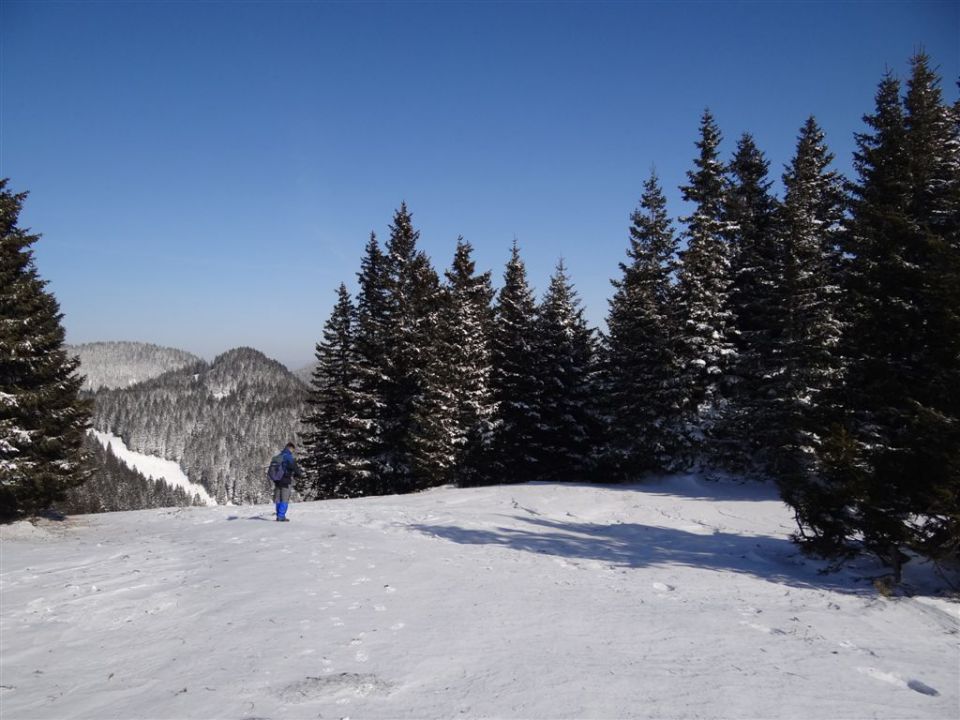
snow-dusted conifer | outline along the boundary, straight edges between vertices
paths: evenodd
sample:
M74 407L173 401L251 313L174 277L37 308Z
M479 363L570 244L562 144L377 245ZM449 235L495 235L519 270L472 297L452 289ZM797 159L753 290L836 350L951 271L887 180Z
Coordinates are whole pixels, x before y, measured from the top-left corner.
M737 354L730 374L735 381L730 388L730 400L724 422L730 441L726 463L741 471L760 470L768 444L762 439L770 426L760 411L769 398L767 386L775 374L776 357L772 346L782 308L778 307L779 296L777 291L781 278L781 255L776 229L777 200L770 191L772 183L768 178L770 165L750 134L744 133L728 168L730 179L725 205L731 253L730 305L736 330L734 337Z
M769 430L760 433L772 450L772 470L786 497L790 497L794 486L820 482L821 470L816 461L821 440L825 436L829 413L825 404L830 391L837 386L841 369L838 344L841 330L839 315L838 240L845 202L840 174L829 169L833 157L826 148L822 131L811 116L801 129L795 155L783 176L785 194L780 214L779 233L782 261L781 276L776 288L774 307L778 309L773 351L776 367L767 367L770 378L757 411L758 420Z
M635 479L644 473L672 469L679 439L679 415L674 348L675 320L670 304L677 243L666 208L666 200L656 174L652 172L645 184L639 208L632 213L627 263L620 263L621 278L611 281L616 291L610 301L601 373L604 399L604 433L603 464L605 471L620 479Z
M384 486L384 465L386 454L384 439L385 391L388 375L388 345L386 325L389 309L386 260L375 234L371 232L358 275L357 315L355 337L355 346L357 362L359 414L363 431L359 454L362 464L364 480L362 494L381 494L387 491Z
M905 100L901 102L899 82L889 74L880 85L874 114L865 118L871 132L858 135L852 210L844 251L850 256L847 288L850 310L849 328L843 342L847 367L843 404L848 410L825 442L822 454L828 482L801 495L796 502L803 539L814 549L829 555L855 551L859 539L865 548L884 559L899 577L906 547L935 558L957 557L960 546L960 510L955 483L960 461L960 372L957 361L960 350L960 242L958 236L960 165L957 126L939 91L939 82L923 54L913 58L913 70Z
M723 216L726 189L725 168L719 157L720 132L711 113L706 110L701 120L695 169L688 172L689 184L681 188L684 200L694 205L692 214L684 218L687 249L682 253L675 300L680 319L677 337L677 354L682 402L683 430L688 448L679 450L679 459L710 464L722 460L725 441L721 433L730 364L735 355L733 318L729 307L730 279L729 225Z
M537 473L541 479L550 481L586 479L592 460L593 448L598 432L596 397L595 339L593 330L588 327L578 296L561 259L552 275L548 288L538 309L537 334L540 390L537 403L539 419L532 449L537 458Z
M411 370L414 379L411 418L408 433L410 447L411 479L410 490L437 486L449 482L456 462L457 408L455 389L457 381L454 371L448 327L445 322L450 300L448 293L441 285L439 277L424 253L417 253L413 263L414 343L416 354Z
M526 269L515 241L504 274L504 284L497 295L492 347L493 370L492 381L496 406L494 439L488 466L489 480L497 482L523 482L536 477L536 459L531 450L540 419L537 409L542 385L539 375L538 348L536 342L536 304L527 280Z
M435 446L444 431L434 423L447 424L447 417L426 417L430 407L438 410L448 407L441 379L432 377L438 369L433 355L437 350L434 334L439 321L439 280L428 259L415 247L420 233L414 229L406 203L395 212L385 255L386 311L383 322L385 345L382 430L383 450L383 479L387 491L401 493L419 489L430 483L430 479L422 475L444 450ZM434 445L428 449L423 443Z
M345 284L340 284L337 301L324 328L322 341L316 345L316 361L302 425L305 450L302 463L307 473L297 489L305 496L311 498L355 497L364 493L366 474L361 449L363 443L364 425L361 418L361 397L358 391L357 359L354 333L355 309Z
M448 352L455 409L451 440L455 457L454 463L457 482L467 485L476 483L492 441L495 406L491 381L492 364L491 349L491 335L493 327L493 313L491 305L494 295L490 272L476 274L470 243L459 238L451 267L445 272L447 299L446 312L443 321Z
M83 379L76 374L79 360L68 356L64 348L64 330L57 300L47 290L36 269L31 245L40 238L17 225L26 193L15 194L7 189L7 179L0 179L0 516L15 517L42 511L62 497L66 491L83 483L85 475L82 459L82 445L89 418L89 404L78 396Z

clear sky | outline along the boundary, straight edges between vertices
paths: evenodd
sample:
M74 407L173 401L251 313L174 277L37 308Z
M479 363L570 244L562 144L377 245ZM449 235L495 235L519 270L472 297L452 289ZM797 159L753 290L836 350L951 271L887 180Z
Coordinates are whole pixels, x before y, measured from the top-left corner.
M684 212L678 189L692 165L700 115L709 106L723 132L726 158L742 132L752 132L779 179L805 118L817 116L840 170L849 174L853 140L886 68L905 78L911 54L923 47L939 67L947 99L955 100L960 69L960 3L954 2L31 2L1 1L0 6L0 172L14 189L31 191L21 222L44 236L35 247L38 269L60 301L69 342L140 340L186 349L209 358L238 345L250 345L295 368L309 363L341 280L354 290L362 249L372 229L385 241L393 211L406 200L426 251L440 271L449 264L460 233L475 246L479 269L492 270L499 286L512 241L517 237L534 287L542 292L558 259L563 256L593 323L600 326L627 242L627 226L651 167L660 174L674 216Z

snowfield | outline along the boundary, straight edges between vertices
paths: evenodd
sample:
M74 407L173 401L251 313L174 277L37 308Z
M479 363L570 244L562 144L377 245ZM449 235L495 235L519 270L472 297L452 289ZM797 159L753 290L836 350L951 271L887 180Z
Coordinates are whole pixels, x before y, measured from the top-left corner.
M0 699L4 720L44 718L940 718L960 718L960 615L957 604L936 595L936 578L927 567L907 568L914 597L883 598L870 584L879 569L863 566L824 576L789 543L792 515L769 488L682 476L640 486L518 485L459 490L443 488L416 495L294 504L287 524L275 523L269 506L187 508L82 516L63 522L20 523L2 527Z

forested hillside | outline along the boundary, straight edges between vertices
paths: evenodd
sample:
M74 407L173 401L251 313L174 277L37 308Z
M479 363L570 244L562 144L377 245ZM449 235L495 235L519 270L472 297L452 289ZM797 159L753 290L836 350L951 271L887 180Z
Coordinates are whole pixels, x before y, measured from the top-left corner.
M157 377L167 372L198 362L200 358L182 350L137 342L96 342L65 346L67 353L80 359L80 372L84 377L83 390L122 388Z
M284 366L248 347L225 352L210 364L200 361L130 388L98 391L95 395L94 427L123 437L130 449L179 462L191 481L204 485L218 502L248 503L265 501L270 490L264 476L264 469L272 456L288 441L297 438L306 389Z
M203 505L198 497L192 497L182 488L171 487L162 479L150 478L129 467L115 455L110 446L105 446L89 434L85 437L83 447L88 456L88 463L92 471L88 480L81 486L69 489L63 500L57 504L57 509L68 514L84 514L180 506Z

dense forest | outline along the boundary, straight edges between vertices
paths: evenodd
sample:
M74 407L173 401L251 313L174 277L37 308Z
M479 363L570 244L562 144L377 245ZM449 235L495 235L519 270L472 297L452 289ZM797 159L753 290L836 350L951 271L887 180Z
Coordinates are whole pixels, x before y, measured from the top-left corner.
M97 342L65 346L66 353L79 359L84 390L95 391L101 388L113 389L127 387L156 377L164 373L198 362L200 358L182 350L161 347L148 343L126 342Z
M56 508L59 512L69 514L81 514L165 507L180 507L203 504L199 497L190 497L182 488L172 487L163 480L148 477L129 467L113 453L111 446L105 447L89 433L85 436L83 448L87 456L89 477L83 485L69 489L62 500L56 502Z
M205 486L217 502L250 503L266 501L272 491L264 476L271 456L296 436L306 388L284 366L249 348L239 348L220 355L210 364L201 361L125 389L101 390L94 395L93 423L96 428L121 436L132 450L177 461L191 481Z
M691 213L675 221L668 216L664 191L655 173L644 184L602 335L587 326L568 268L560 263L539 303L530 288L520 250L515 243L496 294L489 274L475 271L470 244L461 239L443 279L417 245L419 234L406 204L397 209L385 244L372 234L361 262L355 299L343 284L319 343L304 424L310 474L300 490L309 497L323 498L412 491L449 482L467 484L543 480L639 480L648 474L692 468L774 480L797 515L799 541L807 549L838 559L869 550L899 574L908 550L935 559L960 559L960 107L946 103L928 57L918 54L905 85L892 75L883 77L864 131L856 136L855 179L841 178L815 117L800 123L794 155L782 174L782 196L775 196L768 161L749 133L740 136L729 160L722 157L722 133L712 113L704 112L688 181L679 190Z

